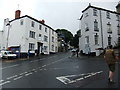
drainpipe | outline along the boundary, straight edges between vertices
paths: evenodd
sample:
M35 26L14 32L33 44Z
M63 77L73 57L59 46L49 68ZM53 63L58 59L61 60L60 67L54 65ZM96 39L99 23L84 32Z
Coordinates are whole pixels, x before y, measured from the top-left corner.
M101 31L101 36L102 48L104 48L103 37L103 31L102 22L102 18L101 9L100 12L100 19Z

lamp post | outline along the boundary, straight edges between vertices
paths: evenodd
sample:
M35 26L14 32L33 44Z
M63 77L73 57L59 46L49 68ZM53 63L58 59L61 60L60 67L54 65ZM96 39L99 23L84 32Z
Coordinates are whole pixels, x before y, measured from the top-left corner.
M7 40L6 49L8 49L8 45L9 33L10 27L10 23L9 23L5 26L8 26L7 36Z

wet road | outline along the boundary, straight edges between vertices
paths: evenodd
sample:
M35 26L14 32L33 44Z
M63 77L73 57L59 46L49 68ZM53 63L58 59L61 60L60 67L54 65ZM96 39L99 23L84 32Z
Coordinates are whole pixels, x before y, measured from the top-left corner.
M109 85L107 79L108 72L108 68L106 64L103 59L104 58L93 57L89 57L83 56L76 58L78 57L70 57L71 54L69 53L61 53L57 54L51 55L38 59L28 60L23 61L5 62L2 63L2 68L1 66L0 70L2 70L2 78L0 81L0 86L2 86L2 88L118 88L120 85L118 78L118 69L119 71L118 66L119 66L116 62L116 66L115 79L116 83L112 85L110 83Z

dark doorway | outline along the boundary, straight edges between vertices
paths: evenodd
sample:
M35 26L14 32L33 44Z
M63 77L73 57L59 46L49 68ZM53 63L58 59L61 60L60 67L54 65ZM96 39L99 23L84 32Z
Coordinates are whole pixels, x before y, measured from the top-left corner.
M37 42L37 47L38 45L37 50L37 54L38 56L41 52L42 54L42 51L43 43Z

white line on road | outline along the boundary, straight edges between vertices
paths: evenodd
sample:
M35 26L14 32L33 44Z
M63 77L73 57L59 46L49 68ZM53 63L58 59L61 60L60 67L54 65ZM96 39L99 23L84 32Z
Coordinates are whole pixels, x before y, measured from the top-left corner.
M5 80L0 80L0 83L4 81Z
M44 65L41 67L46 67L48 65Z
M0 85L1 86L5 84L10 83L12 81L7 81L2 83Z
M41 61L39 60L38 60L29 61L32 63L33 62Z
M15 75L7 78L8 80L14 78L18 76L19 75Z
M32 71L35 71L37 69L32 69Z
M24 72L22 73L18 74L21 75L28 73L29 72Z
M18 77L13 79L13 80L17 80L23 77L24 76L20 76Z
M83 74L75 75L70 75L57 77L55 78L57 79L65 84L71 83L75 83L75 82L83 80L87 78L89 78L96 75L97 74L99 74L103 72L104 71L98 71L100 72L90 73ZM88 75L84 77L84 76L80 78L74 80L70 80L69 77L82 76L83 75Z
M25 76L31 75L33 73L27 73L29 74L25 74Z
M15 64L15 65L5 67L1 68L0 67L1 71L3 69L15 67L20 65L19 64Z

